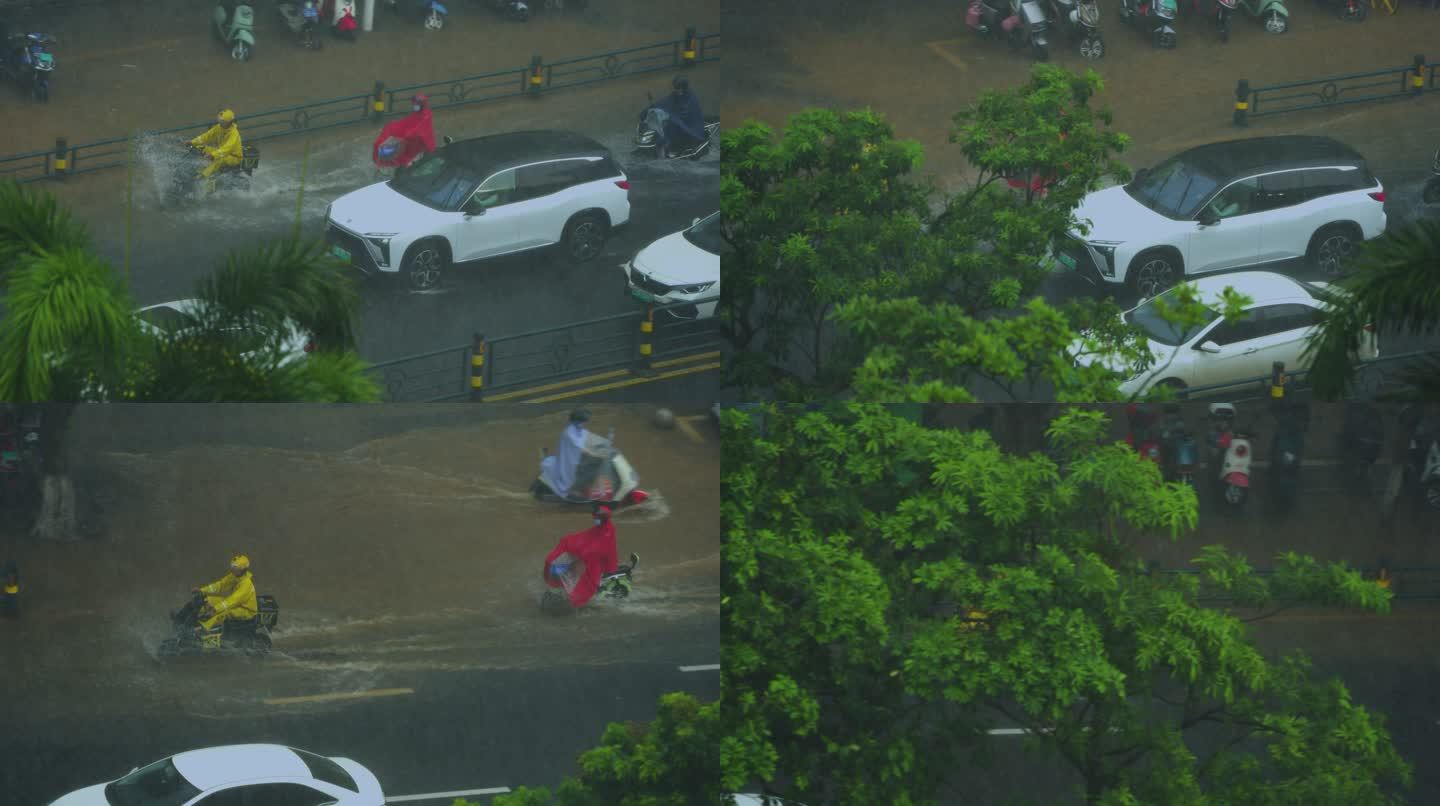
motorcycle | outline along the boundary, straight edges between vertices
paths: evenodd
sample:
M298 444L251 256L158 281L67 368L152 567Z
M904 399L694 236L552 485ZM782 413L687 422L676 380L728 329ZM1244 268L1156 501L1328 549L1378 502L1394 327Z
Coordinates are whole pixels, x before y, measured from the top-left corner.
M586 442L570 490L583 491L569 496L557 489L560 485L553 480L550 467L545 461L549 454L548 449L542 448L540 473L530 487L535 500L556 503L591 506L602 503L617 509L642 503L649 499L649 493L638 487L638 475L625 457L614 445L614 432L612 428L606 438L587 432Z
M666 115L663 110L659 109L652 94L646 93L650 104L642 111L633 143L635 147L634 153L654 159L659 153L659 132L663 131ZM705 139L670 151L666 159L698 159L707 153L719 128L719 116L703 116Z
M303 4L299 6L292 2L281 2L278 8L288 28L299 37L300 45L310 49L319 49L323 47L323 40L316 36L315 32L319 25L319 9L315 0L304 0Z
M1408 445L1406 471L1409 482L1417 488L1426 507L1431 510L1440 510L1440 430L1435 422L1427 418L1420 418L1413 427Z
M1048 61L1047 16L1043 6L1036 0L1010 0L1008 9L997 5L998 0L972 0L967 12L966 24L981 36L1003 39L1013 48L1029 45L1036 61Z
M575 611L568 595L574 588L582 574L581 563L573 554L567 552L562 554L551 563L550 573L561 581L562 589L547 589L541 601L542 610L551 613L569 613ZM601 576L600 584L592 599L623 599L628 597L633 587L633 573L639 562L638 554L631 552L628 563L620 564L616 571Z
M221 189L248 189L254 171L260 160L258 145L242 144L242 160L240 165L225 167L209 178L199 177L200 170L209 162L202 149L183 141L187 153L176 165L163 202L168 206L195 195L203 184L207 195Z
M255 47L254 28L254 15L252 7L246 4L234 5L232 13L227 2L220 2L213 11L214 33L228 49L232 59L238 61L249 61Z
M1282 0L1236 0L1238 9L1247 13L1251 16L1262 20L1264 28L1269 34L1280 34L1288 30L1288 10Z
M1120 17L1125 23L1149 35L1155 48L1173 48L1178 44L1174 24L1177 13L1177 6L1175 0L1121 0Z
M1143 458L1153 462L1163 468L1160 440L1156 431L1156 418L1152 407L1148 404L1131 404L1127 409L1128 432L1124 441Z
M1310 410L1306 404L1281 405L1275 411L1276 427L1271 446L1270 483L1273 487L1271 502L1277 512L1289 512L1298 498L1300 485L1306 432L1309 426Z
M436 0L421 0L417 7L424 13L423 24L427 30L439 31L443 29L448 13L446 6ZM401 0L386 0L392 12L399 13Z
M1238 0L1215 0L1215 26L1222 42L1228 42L1231 28L1230 18L1237 9Z
M493 0L493 7L499 13L515 21L526 22L530 17L530 9L528 3L524 0Z
M1384 428L1379 413L1370 403L1346 402L1343 414L1343 424L1338 439L1338 453L1341 458L1340 469L1344 480L1350 488L1369 492L1371 487L1371 470L1383 450Z
M1160 429L1161 454L1163 458L1162 467L1166 480L1183 483L1198 491L1194 470L1198 462L1198 447L1195 439L1184 422L1178 406L1168 403L1165 408L1165 417Z
M1440 150L1437 150L1432 162L1432 176L1426 183L1422 192L1422 198L1425 204L1435 204L1440 203Z
M1066 31L1071 41L1079 41L1079 51L1084 58L1094 60L1102 58L1104 54L1104 45L1101 33L1098 27L1100 16L1098 0L1047 0L1059 28Z
M1236 412L1234 405L1229 403L1213 403L1209 405L1212 428L1208 440L1214 467L1218 468L1216 479L1226 504L1236 508L1242 507L1246 502L1250 485L1250 470L1253 457L1253 452L1250 435L1244 430L1236 427L1234 423Z
M29 90L33 99L42 103L48 102L50 81L56 63L50 49L57 41L45 33L29 33L21 35L3 36L3 50L0 54L0 72L5 79ZM0 27L0 36L4 28Z
M271 635L278 621L279 608L273 596L261 595L257 596L257 615L249 620L229 619L223 621L220 634L202 636L196 632L205 604L204 594L194 593L188 602L170 615L174 636L163 640L157 650L157 656L162 659L180 656L219 654L261 657L268 655L272 647Z

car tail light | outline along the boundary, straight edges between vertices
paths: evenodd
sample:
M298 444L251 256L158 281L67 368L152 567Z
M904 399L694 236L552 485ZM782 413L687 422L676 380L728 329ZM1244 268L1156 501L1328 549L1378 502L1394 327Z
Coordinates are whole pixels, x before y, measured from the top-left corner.
M313 352L315 348L315 343L312 341L307 341L304 347L304 352L309 353Z
M616 186L620 188L628 191L630 188L630 184L627 178L626 180L615 181Z
M1376 192L1372 192L1368 194L1371 198L1378 202L1383 203L1386 199L1386 195L1383 190Z

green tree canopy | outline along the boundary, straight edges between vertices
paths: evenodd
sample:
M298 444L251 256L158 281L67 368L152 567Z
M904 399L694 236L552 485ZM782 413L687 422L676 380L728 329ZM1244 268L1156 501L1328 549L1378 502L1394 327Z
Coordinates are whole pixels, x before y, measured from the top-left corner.
M1187 486L1162 482L1157 468L1122 444L1108 444L1104 412L1072 409L1050 422L1050 452L1023 456L1003 452L987 433L929 428L879 405L850 403L812 411L767 406L754 418L733 410L724 414L722 607L723 765L726 792L761 785L773 793L819 804L932 803L959 765L975 765L992 749L985 729L1002 724L1030 730L1034 744L1074 774L1085 803L1236 804L1397 803L1411 773L1392 746L1379 717L1352 703L1339 681L1311 681L1302 655L1270 662L1252 646L1243 623L1228 611L1199 605L1200 586L1233 596L1237 606L1263 607L1279 598L1386 612L1389 593L1351 570L1294 554L1279 556L1274 577L1260 577L1240 555L1211 546L1197 560L1203 578L1148 574L1136 546L1143 540L1178 536L1196 525L1196 498ZM1203 729L1224 739L1211 753L1194 751L1185 740Z

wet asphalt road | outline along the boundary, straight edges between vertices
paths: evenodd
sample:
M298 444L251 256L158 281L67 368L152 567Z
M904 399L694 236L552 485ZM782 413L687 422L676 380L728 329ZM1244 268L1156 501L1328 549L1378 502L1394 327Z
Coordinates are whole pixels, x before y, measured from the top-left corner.
M97 712L93 719L7 721L0 747L0 783L7 805L42 806L64 793L123 775L133 768L184 750L234 743L272 742L358 761L376 774L387 796L521 786L556 786L566 775L577 775L576 756L597 744L607 723L653 719L659 695L683 690L709 702L719 696L719 671L681 672L679 667L718 663L719 614L707 629L653 635L631 661L598 666L558 664L520 671L494 670L411 676L390 682L415 693L335 703L266 706L259 703L222 716L163 711L115 719ZM424 802L448 805L449 798Z

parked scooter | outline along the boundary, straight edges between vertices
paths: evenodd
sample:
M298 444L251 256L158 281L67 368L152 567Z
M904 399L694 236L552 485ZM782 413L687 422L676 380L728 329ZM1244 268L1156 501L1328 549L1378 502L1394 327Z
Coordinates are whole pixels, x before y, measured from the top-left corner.
M1268 493L1267 498L1276 512L1288 512L1292 510L1299 496L1305 441L1310 419L1310 407L1303 403L1282 404L1275 407L1275 430L1271 445Z
M215 8L212 16L215 34L228 49L232 59L238 61L249 61L255 48L254 27L254 15L252 7L247 4L231 4L227 0L223 0Z
M1379 413L1372 404L1352 401L1344 404L1343 423L1339 438L1338 453L1341 458L1340 470L1347 488L1369 494L1371 490L1371 470L1383 450L1384 426Z
M48 102L50 81L56 62L50 50L57 40L45 33L32 33L9 36L0 25L0 49L0 74L7 80L29 91L33 99L42 103Z
M1102 58L1104 54L1104 43L1099 29L1100 11L1097 0L1047 0L1052 11L1057 27L1067 32L1069 40L1079 42L1079 51L1084 58L1094 60Z
M1333 5L1336 16L1345 21L1354 22L1363 22L1368 15L1368 2L1364 0L1329 0L1315 0L1318 4L1327 5Z
M448 8L438 0L420 0L415 5L422 15L423 26L428 30L438 31L444 28L448 14ZM402 0L386 0L392 12L399 13ZM415 0L407 0L407 2L415 3Z
M1212 468L1216 473L1215 478L1227 505L1237 508L1242 507L1246 502L1250 485L1250 471L1253 455L1250 435L1235 425L1236 410L1232 403L1213 403L1208 406L1212 427L1207 442L1211 450Z
M1009 0L1008 5L1001 5L999 0L972 0L966 16L967 25L983 37L997 38L1007 42L1013 49L1029 45L1035 58L1040 61L1048 60L1048 41L1045 35L1046 19L1044 8L1035 0Z
M1161 446L1162 466L1163 475L1167 481L1183 483L1198 491L1198 486L1195 477L1195 469L1198 463L1198 443L1184 421L1178 405L1174 404L1167 404L1160 428L1159 438Z
M1178 42L1174 25L1177 12L1176 0L1121 0L1120 13L1121 20L1148 35L1151 39L1153 46L1159 48L1174 48Z
M301 45L310 49L319 49L323 47L323 40L315 34L319 26L319 10L316 0L303 0L303 4L298 6L293 2L281 2L278 6L281 15L289 29L298 36Z
M1231 29L1231 18L1237 8L1238 0L1215 0L1215 15L1214 24L1222 42L1228 42Z
M1440 150L1437 150L1432 162L1432 176L1427 182L1422 192L1422 198L1425 203L1430 204L1435 204L1440 203Z
M354 43L358 35L359 25L356 17L354 0L323 0L321 8L321 19L328 19L332 29L332 35L336 38L341 38Z
M1420 416L1413 427L1408 446L1406 472L1409 483L1417 489L1426 507L1431 510L1440 510L1440 424L1428 417Z
M1125 442L1144 458L1163 468L1162 453L1156 414L1151 404L1130 404L1126 409L1128 429Z
M654 159L659 156L659 131L664 125L664 114L657 109L653 94L647 92L648 105L641 113L633 143L636 154ZM714 115L705 115L703 120L705 140L679 146L673 143L668 153L667 160L683 159L698 159L708 152L720 126L719 117Z
M530 6L525 0L493 0L493 7L499 13L515 21L526 22L530 17Z
M1264 29L1269 33L1276 34L1283 33L1288 30L1288 9L1282 0L1237 0L1238 9L1247 13L1251 16L1262 20Z

